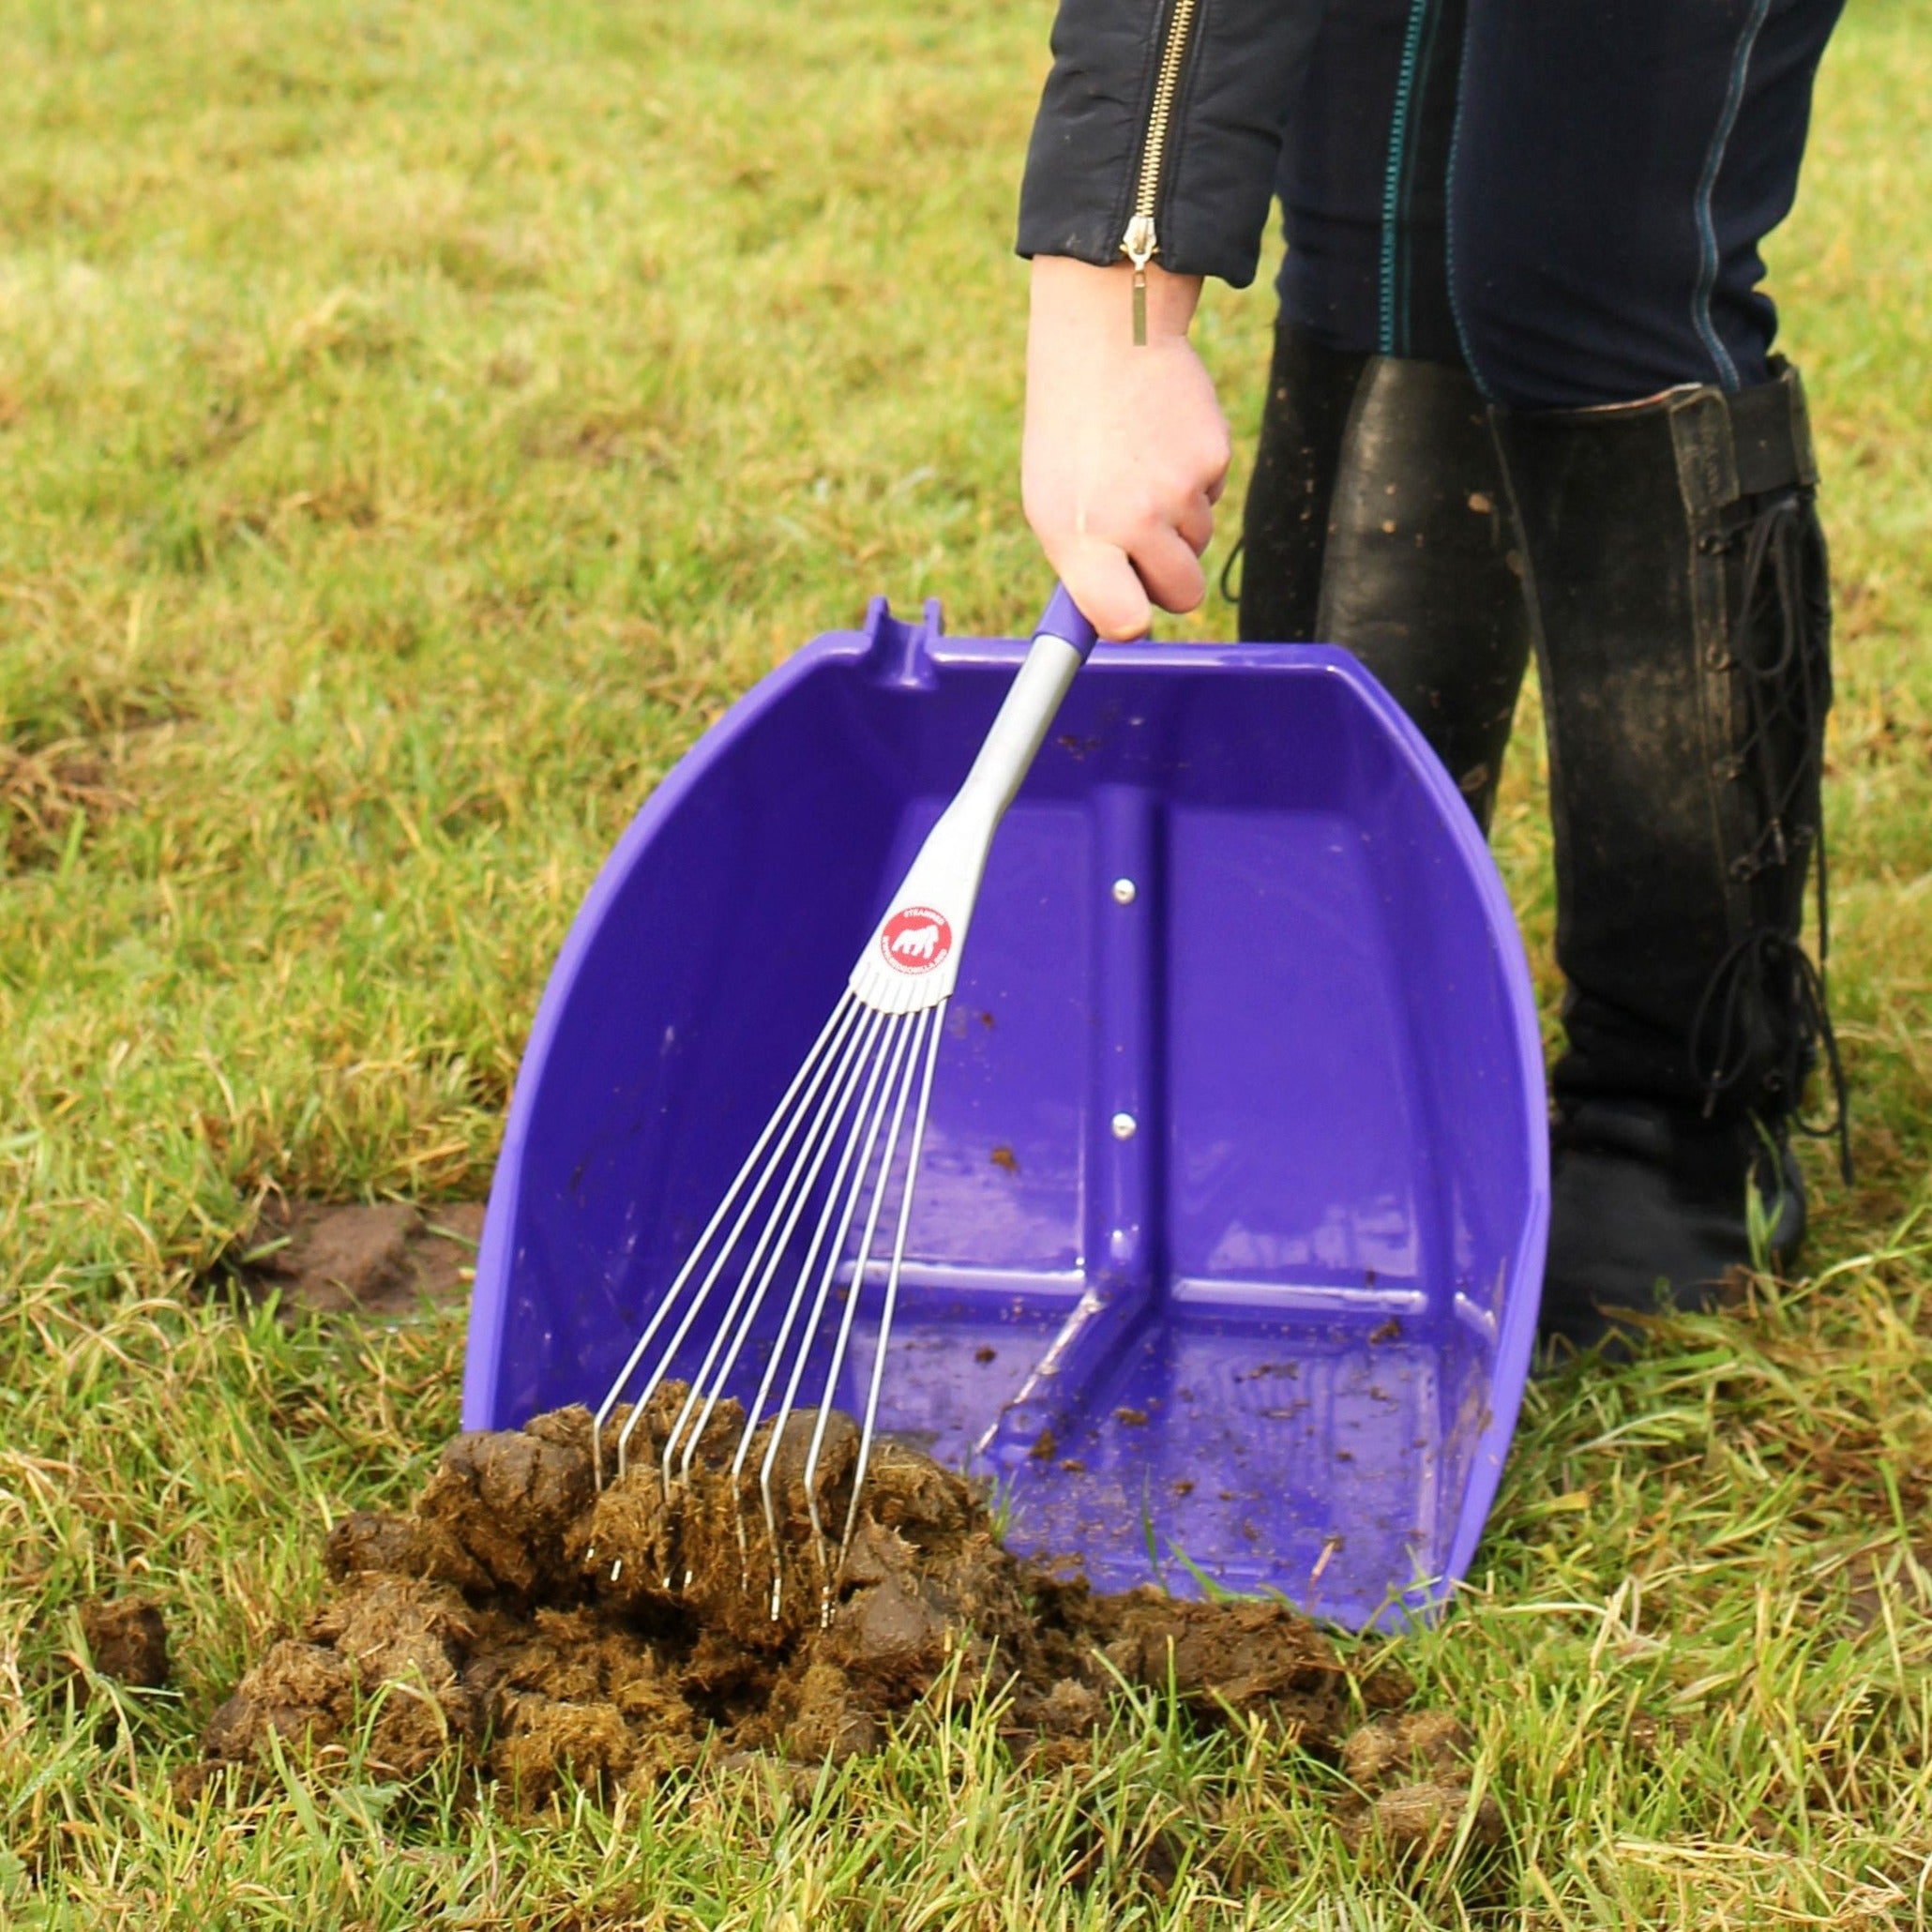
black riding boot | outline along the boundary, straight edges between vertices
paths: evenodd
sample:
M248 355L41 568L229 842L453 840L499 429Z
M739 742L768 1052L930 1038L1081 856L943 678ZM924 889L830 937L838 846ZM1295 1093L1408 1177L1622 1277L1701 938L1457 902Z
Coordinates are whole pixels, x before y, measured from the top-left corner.
M1441 363L1338 354L1287 323L1279 325L1256 464L1245 515L1240 629L1246 641L1331 641L1360 657L1421 729L1487 830L1530 646L1522 588L1508 543L1502 475L1480 396L1466 372Z
M1819 1046L1844 1101L1819 973L1799 944L1805 879L1814 849L1819 855L1819 961L1825 951L1819 775L1830 690L1827 558L1813 503L1816 474L1801 384L1786 367L1773 382L1738 395L1690 387L1639 404L1574 412L1495 413L1495 428L1529 564L1548 735L1567 1050L1555 1067L1554 1199L1542 1328L1576 1347L1628 1344L1617 1311L1711 1306L1730 1270L1752 1263L1752 1209L1774 1263L1788 1260L1804 1233L1804 1191L1787 1143Z

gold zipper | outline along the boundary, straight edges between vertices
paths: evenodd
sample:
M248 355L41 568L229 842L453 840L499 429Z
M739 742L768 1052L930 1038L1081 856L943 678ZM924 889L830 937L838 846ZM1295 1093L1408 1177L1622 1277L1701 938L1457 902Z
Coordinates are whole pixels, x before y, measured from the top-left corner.
M1133 340L1142 347L1147 342L1146 266L1159 251L1155 217L1170 126L1188 36L1200 0L1175 0L1167 29L1149 113L1132 215L1120 246L1133 266Z

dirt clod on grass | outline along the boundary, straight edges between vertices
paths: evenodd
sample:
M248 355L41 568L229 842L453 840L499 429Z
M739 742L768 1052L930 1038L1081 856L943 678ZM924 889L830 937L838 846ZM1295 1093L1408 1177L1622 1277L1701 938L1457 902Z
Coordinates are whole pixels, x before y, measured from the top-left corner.
M454 1752L525 1807L542 1804L568 1778L604 1790L703 1762L838 1759L879 1747L893 1719L929 1697L1004 1690L1006 1733L1016 1751L1049 1765L1085 1743L1119 1681L1174 1695L1204 1725L1260 1720L1286 1729L1307 1751L1345 1768L1363 1751L1361 1717L1407 1703L1411 1686L1392 1666L1354 1671L1328 1638L1284 1603L1173 1601L1148 1588L1110 1597L1003 1550L982 1501L962 1479L897 1443L876 1444L842 1573L831 1576L813 1513L835 1547L850 1503L858 1432L843 1414L794 1414L775 1447L766 1424L737 1478L730 1467L743 1419L721 1405L666 1498L659 1461L685 1391L669 1384L637 1415L623 1475L613 1476L623 1409L606 1426L603 1488L595 1482L589 1413L574 1408L536 1417L521 1431L455 1437L407 1517L354 1514L333 1527L325 1556L336 1591L296 1633L273 1645L205 1727L203 1759L179 1780L190 1794L222 1765L266 1767L282 1746L361 1756L364 1771L407 1778ZM1402 1760L1434 1777L1451 1725L1429 1749L1396 1732L1373 1777ZM770 1450L770 1522L757 1478Z
M427 1303L446 1303L467 1292L481 1232L483 1205L466 1201L425 1209L396 1202L366 1204L277 1199L265 1204L239 1256L227 1264L229 1277L253 1297L276 1293L286 1313L400 1318L414 1314Z

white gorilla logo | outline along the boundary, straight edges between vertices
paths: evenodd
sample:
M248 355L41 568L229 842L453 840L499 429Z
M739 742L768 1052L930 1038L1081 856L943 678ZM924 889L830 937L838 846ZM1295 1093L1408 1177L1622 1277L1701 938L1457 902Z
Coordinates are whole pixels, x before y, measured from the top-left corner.
M906 928L893 938L892 946L894 952L909 959L923 960L932 958L939 937L940 929L936 923Z

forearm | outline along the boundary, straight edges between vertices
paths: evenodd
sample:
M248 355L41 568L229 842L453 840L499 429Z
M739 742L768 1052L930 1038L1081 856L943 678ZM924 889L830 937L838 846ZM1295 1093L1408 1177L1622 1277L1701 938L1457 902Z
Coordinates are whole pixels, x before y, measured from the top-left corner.
M1186 338L1200 293L1200 279L1148 268L1145 343L1135 342L1131 264L1102 267L1055 256L1034 262L1022 482L1027 515L1049 560L1101 635L1118 640L1144 633L1154 603L1174 611L1193 609L1205 594L1199 556L1207 546L1229 455L1228 433L1210 382Z

